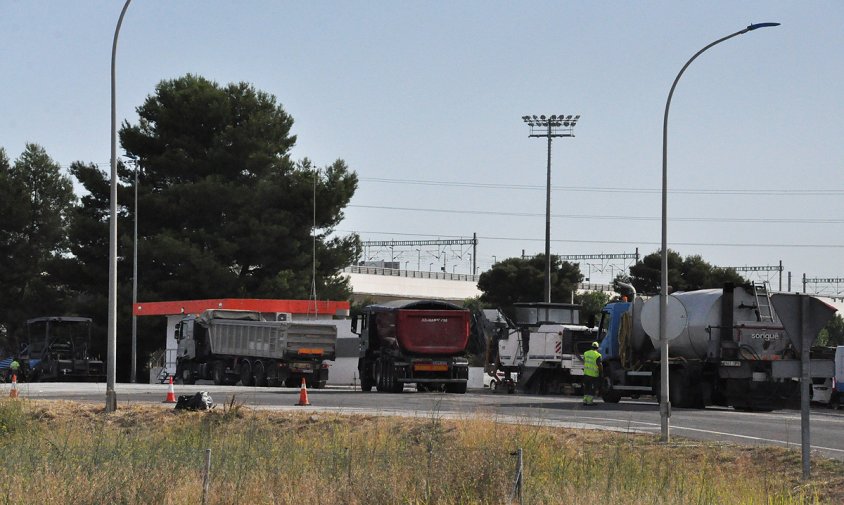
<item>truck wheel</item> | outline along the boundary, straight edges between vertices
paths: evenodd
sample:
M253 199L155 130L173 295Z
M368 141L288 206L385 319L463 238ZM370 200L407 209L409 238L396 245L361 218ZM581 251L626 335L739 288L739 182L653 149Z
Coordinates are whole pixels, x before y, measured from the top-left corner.
M176 376L181 383L185 385L190 385L195 384L195 378L193 373L191 369L187 368L182 368L180 372Z
M456 394L465 394L467 391L468 382L460 382L458 383L450 383L446 384L446 392Z
M384 392L386 389L385 385L383 369L384 369L383 363L380 359L375 362L375 387L378 392Z
M214 365L213 372L213 381L215 385L223 385L225 382L225 366L222 362L218 362Z
M242 385L248 387L254 385L254 378L252 372L252 368L251 363L247 360L241 361L240 370L240 377Z
M405 373L405 369L397 369L393 366L392 380L392 384L391 393L402 393L404 389L404 383L398 380L404 378Z
M362 366L364 367L359 368L360 378L360 387L363 392L370 392L373 386L373 382L371 372L366 366Z
M612 390L604 392L602 396L602 400L606 403L619 403L621 398L621 393L617 391Z
M267 382L266 373L263 362L259 361L254 364L254 385L257 387L263 387L267 386Z

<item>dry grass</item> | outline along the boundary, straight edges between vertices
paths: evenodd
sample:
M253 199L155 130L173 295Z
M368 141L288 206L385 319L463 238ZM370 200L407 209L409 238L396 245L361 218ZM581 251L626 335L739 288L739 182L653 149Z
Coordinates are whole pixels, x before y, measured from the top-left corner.
M524 502L532 504L730 503L769 504L844 503L844 465L830 460L814 464L812 482L800 482L800 452L779 449L697 444L659 445L653 437L624 435L605 432L504 425L482 420L408 419L373 416L252 411L233 403L209 412L186 413L159 406L133 406L106 416L101 408L87 404L0 400L0 449L8 460L0 473L0 503L110 503L201 504L205 448L211 448L212 464L208 504L422 504L507 503L512 490L515 461L510 451L523 448L525 475Z

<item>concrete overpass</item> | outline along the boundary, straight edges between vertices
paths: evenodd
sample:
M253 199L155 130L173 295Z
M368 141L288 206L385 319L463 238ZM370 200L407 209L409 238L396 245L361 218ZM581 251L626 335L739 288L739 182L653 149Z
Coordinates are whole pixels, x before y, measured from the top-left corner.
M342 273L349 278L353 293L352 301L356 303L366 300L380 302L401 299L436 299L460 303L464 300L480 296L481 292L477 286L479 275L459 274L452 274L444 272L427 272L368 266L352 266L344 269ZM577 292L590 291L612 292L612 285L592 283L579 283Z

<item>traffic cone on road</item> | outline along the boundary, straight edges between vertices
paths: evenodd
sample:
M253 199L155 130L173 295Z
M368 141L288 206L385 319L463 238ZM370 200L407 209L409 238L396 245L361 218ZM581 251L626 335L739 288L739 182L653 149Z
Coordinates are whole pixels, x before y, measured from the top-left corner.
M299 401L296 405L301 406L309 406L310 404L308 399L308 395L306 387L306 381L303 377L300 390Z
M170 376L169 379L169 388L165 401L162 403L177 403L176 397L175 396L173 380L172 376Z
M16 387L17 383L17 379L15 374L13 374L12 377L12 385L9 396L11 398L18 398L18 391Z

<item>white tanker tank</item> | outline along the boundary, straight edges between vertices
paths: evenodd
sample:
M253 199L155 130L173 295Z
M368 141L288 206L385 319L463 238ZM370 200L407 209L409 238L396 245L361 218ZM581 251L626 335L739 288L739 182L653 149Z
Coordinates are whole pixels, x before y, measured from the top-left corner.
M701 359L734 359L740 357L765 360L782 358L784 354L793 352L791 343L772 308L767 293L762 289L751 290L743 287L737 287L732 290L710 289L670 294L667 300L666 332L669 338L669 356L695 360ZM659 297L653 297L644 303L638 328L643 328L654 348L659 349ZM634 346L641 346L647 340L640 337L631 340ZM719 353L729 353L733 356L720 356Z

